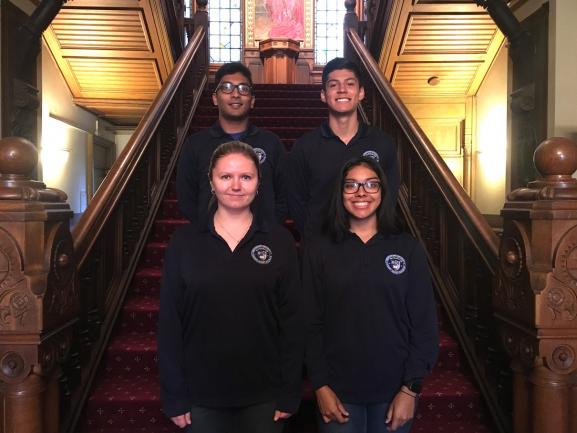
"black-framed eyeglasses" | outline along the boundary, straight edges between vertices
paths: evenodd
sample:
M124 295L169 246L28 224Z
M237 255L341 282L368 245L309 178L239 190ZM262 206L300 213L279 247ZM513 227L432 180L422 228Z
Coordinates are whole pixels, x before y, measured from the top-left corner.
M234 84L230 82L224 82L220 83L216 89L217 92L219 90L226 94L230 94L234 92L235 89L237 89L239 94L243 96L249 96L252 92L252 87L249 85L244 83L238 84Z
M359 192L361 185L366 193L375 193L379 191L381 186L380 181L376 180L368 180L364 182L349 181L345 181L343 185L343 192L347 194L353 194Z

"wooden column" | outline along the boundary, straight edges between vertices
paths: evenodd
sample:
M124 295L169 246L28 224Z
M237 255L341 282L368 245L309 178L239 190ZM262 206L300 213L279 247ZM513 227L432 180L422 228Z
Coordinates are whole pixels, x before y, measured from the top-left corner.
M66 202L66 194L61 191L47 188L43 183L30 180L29 175L35 168L38 156L34 144L24 139L11 137L0 140L0 312L0 395L3 412L3 433L57 433L59 429L59 386L60 366L66 358L70 348L72 329L78 314L79 299L74 280L75 270L72 239L68 228L72 213Z
M295 83L296 69L296 61L298 57L300 48L300 42L288 38L271 38L259 42L259 48L260 54L264 67L264 82L272 84L291 84Z
M563 138L552 138L541 143L535 152L534 163L542 177L510 193L503 209L504 229L500 249L500 274L493 293L493 303L505 347L513 359L514 380L514 433L577 433L577 406L574 399L577 372L577 180L571 177L577 168L577 144Z
M346 31L350 29L358 33L359 19L356 12L356 0L345 0L345 7L347 11L344 18L343 27L343 31L345 32L344 41L344 45L343 49L344 57L348 59L352 59L354 51L351 46L346 35Z

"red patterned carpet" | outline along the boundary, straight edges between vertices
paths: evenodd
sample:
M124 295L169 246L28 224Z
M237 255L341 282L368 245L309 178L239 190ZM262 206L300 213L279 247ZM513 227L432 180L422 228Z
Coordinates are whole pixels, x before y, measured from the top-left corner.
M174 433L183 431L173 425L162 413L159 395L157 368L156 337L159 285L163 258L168 239L175 227L186 222L178 214L173 184L166 196L120 316L103 360L101 368L84 411L78 431L84 433ZM458 344L444 329L441 333L441 347L439 360L433 373L426 381L412 429L412 433L491 433L491 428L483 421L484 415L479 392L469 378L462 365ZM260 85L256 87L256 105L253 114L253 123L277 132L289 150L294 139L320 123L326 114L319 97L320 88L316 86L282 86ZM287 433L316 433L314 404L310 390L305 390L301 410L288 426ZM205 97L195 120L195 130L213 124L217 114L208 97ZM296 113L301 117L289 117Z

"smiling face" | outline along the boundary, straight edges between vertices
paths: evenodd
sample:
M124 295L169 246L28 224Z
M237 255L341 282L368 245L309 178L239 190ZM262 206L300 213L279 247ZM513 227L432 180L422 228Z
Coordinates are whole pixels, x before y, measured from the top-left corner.
M217 89L212 96L213 104L219 107L219 118L229 121L241 121L248 118L250 110L254 104L254 97L252 93L248 95L240 95L237 87L229 94L225 93L217 88ZM224 75L219 84L226 82L236 85L241 84L251 85L249 81L242 73L238 72L233 74Z
M211 186L214 192L219 208L223 208L231 211L240 211L247 210L254 199L256 195L258 187L258 171L253 161L248 157L239 153L231 153L222 157L217 160L211 173Z
M375 192L367 193L364 186L359 186L358 190L354 193L345 193L343 188L342 194L343 204L351 219L362 221L374 220L375 225L377 221L377 211L382 200L382 188ZM345 176L344 182L356 182L363 183L370 181L379 182L379 176L371 169L364 165L358 165L351 168Z
M365 95L363 86L361 87L358 79L353 71L346 69L338 69L329 73L325 87L321 92L321 100L326 103L330 111L333 115L344 114L351 114L356 112L359 102L363 100Z

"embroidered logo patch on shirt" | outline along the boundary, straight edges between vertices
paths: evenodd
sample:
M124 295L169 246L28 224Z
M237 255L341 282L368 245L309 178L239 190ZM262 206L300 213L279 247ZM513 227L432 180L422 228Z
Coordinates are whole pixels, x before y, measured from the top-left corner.
M402 274L406 269L406 263L405 259L401 256L394 254L390 254L385 259L385 263L388 270L392 273L396 275Z
M371 158L378 162L379 162L380 157L379 157L378 153L372 150L368 150L363 153L362 156L365 157Z
M266 153L263 149L259 148L254 148L254 152L255 152L258 158L260 164L262 164L265 162L266 158Z
M271 262L272 258L272 252L270 248L264 245L256 245L251 251L251 255L255 262L262 264L267 264Z

